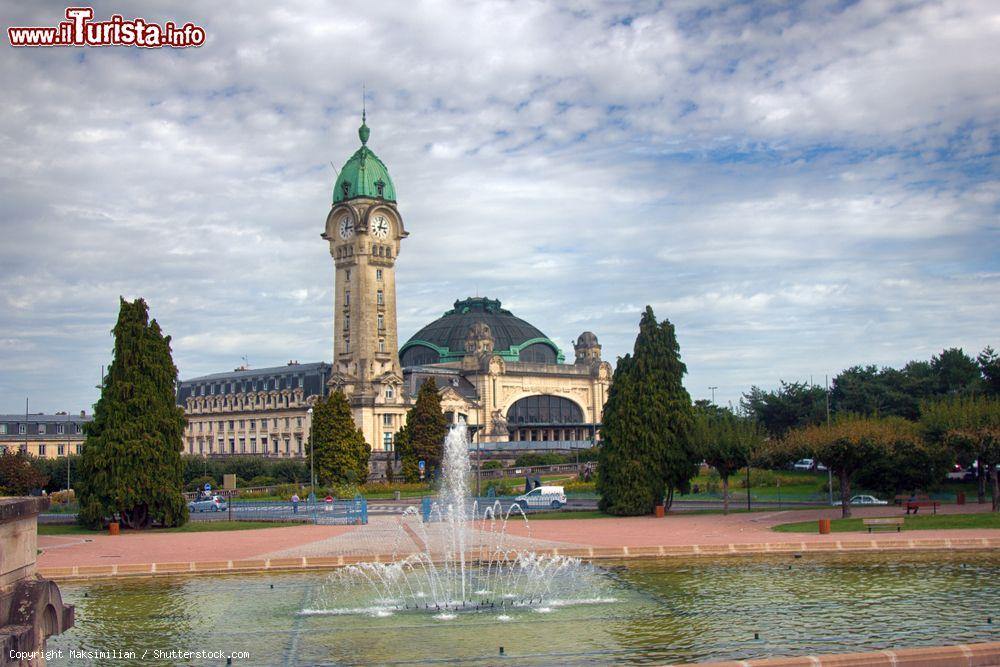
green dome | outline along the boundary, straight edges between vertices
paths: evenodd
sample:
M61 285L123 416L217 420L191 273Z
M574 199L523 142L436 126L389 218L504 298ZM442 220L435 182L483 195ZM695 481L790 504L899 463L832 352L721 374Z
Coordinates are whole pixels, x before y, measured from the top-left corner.
M362 145L347 161L341 170L335 184L332 202L336 203L358 197L367 197L396 202L395 189L385 164L366 146L370 131L364 120L359 130L359 135Z

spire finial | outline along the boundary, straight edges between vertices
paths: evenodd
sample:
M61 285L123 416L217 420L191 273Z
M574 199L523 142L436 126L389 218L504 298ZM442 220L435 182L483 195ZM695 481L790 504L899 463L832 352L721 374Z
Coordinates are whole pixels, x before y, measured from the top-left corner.
M370 135L370 131L366 124L366 94L365 85L363 81L363 103L362 124L358 131L359 137L363 145L365 146Z

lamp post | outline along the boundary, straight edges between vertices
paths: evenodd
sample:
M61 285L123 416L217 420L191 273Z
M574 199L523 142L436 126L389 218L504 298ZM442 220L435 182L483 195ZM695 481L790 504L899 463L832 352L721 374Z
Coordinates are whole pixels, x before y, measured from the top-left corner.
M70 480L70 429L72 425L71 420L68 420L65 426L66 444L66 451L65 449L67 468L67 492L71 489Z
M311 421L313 413L313 409L311 406L307 411L309 426L309 438L310 460L310 496L315 498L314 488L315 484L314 461L314 445L311 440L312 425Z
M709 386L708 388L710 389L712 393L712 397L711 401L714 406L715 403L715 392L717 388L718 390L718 386Z

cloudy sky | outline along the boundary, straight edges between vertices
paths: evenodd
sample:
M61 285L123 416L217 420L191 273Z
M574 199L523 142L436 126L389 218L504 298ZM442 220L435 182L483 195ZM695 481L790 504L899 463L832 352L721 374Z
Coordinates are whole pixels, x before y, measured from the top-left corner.
M296 1L276 3L155 3L94 3L97 19L142 8L148 21L196 22L208 32L205 46L191 49L81 48L13 49L3 36L0 131L0 412L46 410L91 410L101 365L109 362L119 295L144 297L172 340L181 378L235 368L245 354L254 367L331 358L333 264L321 234L337 169L357 147L363 82L366 86L370 145L389 167L409 232L397 265L400 341L467 295L489 295L547 333L572 357L572 341L583 329L597 332L609 361L630 350L645 304L676 325L691 396L733 402L752 385L774 387L780 379L817 381L855 363L898 365L956 345L974 354L988 344L1000 348L1000 6L994 0L817 2L336 2ZM51 3L7 2L0 9L3 25L56 25L64 7Z

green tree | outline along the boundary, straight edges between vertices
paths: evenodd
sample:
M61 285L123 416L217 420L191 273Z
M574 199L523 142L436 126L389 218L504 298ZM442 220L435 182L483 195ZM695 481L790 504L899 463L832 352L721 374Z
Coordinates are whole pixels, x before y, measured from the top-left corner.
M938 446L950 448L956 459L966 463L976 460L980 478L979 503L985 502L985 483L988 476L991 488L993 511L1000 511L1000 489L998 485L997 465L1000 461L1000 398L983 396L970 397L955 396L923 404L921 418L927 439Z
M640 322L640 328L632 354L619 359L605 408L601 433L603 443L599 452L600 472L598 483L601 510L614 515L638 515L650 513L665 494L669 505L675 491L688 492L691 478L697 473L698 456L692 439L693 415L691 400L682 383L686 368L681 359L673 325L668 320L658 323L651 307L647 306Z
M97 529L117 515L127 527L141 529L156 523L168 526L182 525L188 517L183 491L182 435L185 421L183 410L175 404L174 389L178 372L172 360L169 336L165 336L156 320L149 320L147 304L141 298L131 302L121 299L119 316L114 329L114 357L104 380L100 397L94 408L94 420L84 426L86 438L81 457L79 492L80 505L79 520L86 525Z
M419 481L419 460L425 461L425 473L428 478L432 478L440 468L443 455L444 440L448 432L448 422L442 410L438 388L433 378L428 378L419 388L414 406L408 411L405 424L396 435L396 450L401 459L403 475L407 482Z
M694 441L704 460L717 471L722 484L724 514L729 512L729 478L741 468L747 466L764 441L758 425L753 420L739 417L727 409L709 406L697 409L695 414Z
M370 449L361 431L355 424L350 406L342 392L336 391L325 397L320 397L314 405L307 451L313 458L317 479L320 484L362 484L367 480Z
M961 348L949 348L931 358L931 366L935 375L937 394L950 394L967 393L977 390L980 380L980 368L976 361L964 353Z
M43 488L49 479L33 465L32 456L22 451L15 452L0 445L0 496L10 495L19 496L28 495L31 491Z
M988 346L978 355L977 360L983 379L983 387L985 392L991 395L1000 396L1000 356L994 351L992 347Z
M742 410L752 415L759 424L774 438L782 438L790 429L823 423L826 419L826 390L822 387L797 382L789 383L782 381L777 391L766 391L754 385L741 399Z
M841 415L829 425L808 426L789 432L784 442L785 447L796 456L811 456L828 466L839 479L842 511L842 517L850 517L851 480L855 473L876 462L886 459L898 443L912 442L920 437L916 424L900 418L877 418L852 415Z

